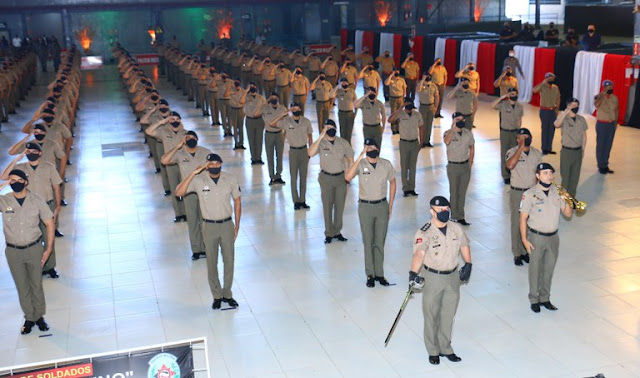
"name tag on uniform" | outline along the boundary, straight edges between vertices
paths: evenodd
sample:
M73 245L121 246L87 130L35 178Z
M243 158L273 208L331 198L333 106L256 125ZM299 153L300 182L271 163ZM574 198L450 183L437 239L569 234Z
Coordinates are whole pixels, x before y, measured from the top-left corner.
M203 187L202 191L205 192L209 192L210 190L209 186L204 186L206 187Z
M184 163L190 162L190 159L189 158L185 158L181 161Z
M11 214L16 212L10 207L8 207L7 209L6 207L5 213Z

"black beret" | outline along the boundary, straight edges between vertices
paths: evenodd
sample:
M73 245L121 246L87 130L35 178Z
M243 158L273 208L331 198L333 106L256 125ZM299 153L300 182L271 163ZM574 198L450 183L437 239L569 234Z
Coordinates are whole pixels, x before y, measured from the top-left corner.
M536 173L537 173L543 170L550 170L553 172L555 172L555 170L551 164L543 162L543 163L538 164L536 168Z
M430 201L430 206L450 206L450 204L448 200L445 197L441 196L434 196Z
M14 169L10 171L9 176L16 175L14 176L18 176L24 180L28 180L28 177L25 172L19 169Z
M218 162L223 163L222 159L221 158L218 154L212 153L207 155L207 161L214 162Z

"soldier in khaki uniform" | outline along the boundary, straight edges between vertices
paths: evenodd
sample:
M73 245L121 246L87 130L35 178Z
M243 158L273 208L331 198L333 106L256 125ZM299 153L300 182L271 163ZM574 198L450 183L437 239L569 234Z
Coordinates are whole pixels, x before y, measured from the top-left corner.
M255 61L255 57L250 57L245 54L242 61L240 77L242 82L243 86L248 86L250 81L252 81L252 66Z
M500 96L504 96L508 94L511 89L519 90L518 82L517 78L513 75L511 67L508 66L504 68L502 73L494 82L494 87L499 88L500 92Z
M511 247L514 258L514 264L518 266L522 266L524 261L529 263L529 257L522 243L522 239L520 233L520 217L519 208L521 199L524 192L536 184L536 177L535 179L536 168L542 161L542 153L538 150L531 146L532 139L530 131L525 128L521 128L516 131L517 137L517 145L508 150L505 156L506 166L511 174L510 184L511 184L509 196L510 197Z
M542 131L541 139L541 148L543 154L556 154L552 149L555 130L554 124L560 104L561 99L558 87L555 83L555 76L552 72L545 73L545 79L533 88L533 93L540 93L540 115Z
M224 72L221 72L220 79L217 83L218 95L218 105L223 128L224 132L224 137L232 136L231 128L230 121L231 123L230 116L229 106L230 92L234 85L233 81L229 79L228 75ZM165 148L166 151L166 145Z
M249 89L242 89L240 80L234 80L234 86L231 90L229 103L230 117L234 140L234 150L245 150L244 141L244 119L245 115L244 110L244 105Z
M271 59L267 57L262 62L262 81L264 86L264 90L265 96L275 91L276 81L275 83L276 75L276 65L272 63Z
M296 66L294 73L291 78L291 82L290 85L292 89L293 93L293 102L298 103L301 107L303 114L305 114L305 107L308 96L310 89L310 83L307 77L303 75L302 67Z
M469 80L465 77L460 79L458 84L447 96L448 99L456 98L456 113L461 113L464 117L465 123L464 127L469 130L472 130L475 111L477 110L478 104L477 96L469 86ZM450 200L454 201L454 197Z
M206 66L206 64L202 64L201 63L197 81L198 83L198 96L197 96L199 103L198 105L202 107L202 115L206 117L210 115L210 99L208 93L207 88L209 77L209 71Z
M415 61L413 53L409 53L406 58L404 62L401 64L401 68L405 70L405 79L407 86L407 96L411 98L414 102L418 80L420 73L420 68L419 64Z
M286 112L271 121L270 126L283 130L290 147L289 152L289 159L291 182L291 192L295 210L304 209L311 209L306 203L306 195L307 175L309 158L307 149L313 142L311 121L303 115L299 104L293 103L291 107L291 116ZM301 183L298 189L298 181Z
M219 98L218 91L218 83L221 79L219 74L217 74L214 67L209 67L209 73L207 79L207 96L209 100L209 107L211 115L212 121L211 126L217 126L221 125L220 119L220 115L221 111Z
M353 60L346 60L342 67L340 69L340 76L346 78L348 82L350 87L355 90L358 78L358 72L354 65Z
M193 170L206 163L206 158L211 152L209 149L198 146L198 135L193 131L188 131L183 139L172 149L162 156L162 164L169 166L173 165L177 165L179 169L181 180L186 179ZM183 198L188 228L190 243L192 254L192 260L197 260L201 257L205 257L205 247L202 232L202 217L199 206L197 194L193 193L188 193Z
M246 115L246 120L247 138L249 142L249 146L251 155L251 165L263 165L264 163L261 158L262 156L263 141L264 135L264 121L262 117L262 108L266 103L266 99L262 94L258 93L258 89L256 84L250 81L249 86L249 93L246 97L244 107L244 111Z
M359 181L359 203L358 212L364 246L364 255L365 271L367 278L366 287L375 287L375 280L384 286L390 286L384 275L384 246L386 238L389 220L392 212L396 188L395 171L390 161L379 157L379 149L374 139L365 139L365 147L359 156L346 172L345 179L350 182L357 174ZM387 202L387 186L390 199Z
M574 98L567 99L567 108L561 113L554 123L554 126L561 129L562 133L562 147L560 159L560 166L562 178L562 185L571 195L576 196L580 175L581 167L587 140L586 132L588 128L585 118L577 113L579 108L579 101Z
M384 84L383 91L385 101L389 101L389 88L386 81L389 76L393 74L395 63L394 59L390 56L390 52L388 51L384 51L383 55L378 56L375 60L379 65L380 70L382 74L382 79Z
M146 134L159 140L163 145L163 151L170 151L185 138L186 132L182 124L180 114L176 112L171 112L169 117L162 119L150 126L145 131ZM175 215L174 222L179 222L187 220L183 201L177 195L171 196ZM175 190L180 181L180 171L178 167L174 165L165 166L169 182L170 189L175 195Z
M422 289L422 302L424 322L424 341L429 357L429 363L436 365L440 363L440 357L444 357L453 362L458 362L462 359L455 354L451 345L451 340L454 320L460 297L460 285L470 279L472 267L470 245L469 240L460 226L449 220L450 214L449 201L441 196L436 196L431 199L429 211L432 217L432 222L426 224L417 231L414 237L413 254L409 276L409 282L411 287ZM457 275L459 255L463 258L464 264ZM422 269L426 270L424 278L418 276Z
M1 176L1 180L9 180L9 175L12 170L17 169L23 172L27 175L29 183L29 191L44 199L48 206L53 213L54 225L59 215L61 208L61 195L60 186L62 180L54 164L50 162L43 161L41 148L39 144L35 142L29 142L25 144L25 149L6 167ZM59 276L55 269L56 265L55 246L55 242L52 248L51 253L45 263L42 270L43 275L47 274L52 278L58 278ZM45 223L41 223L40 228L44 237L44 243L47 244ZM25 155L29 162L18 163Z
M472 62L470 62L462 69L455 74L455 78L459 79L464 78L468 79L469 84L469 88L473 91L476 96L479 94L479 75L475 68L475 64Z
M341 233L343 222L343 215L347 189L344 172L346 168L353 164L353 150L348 142L341 138L336 136L337 131L334 120L328 119L319 137L310 147L308 151L309 158L320 154L320 165L321 171L318 178L321 190L325 228L325 244L329 244L334 239L341 241L348 241Z
M613 170L609 169L609 158L613 141L617 127L617 123L619 112L619 104L618 97L613 92L613 82L606 79L603 83L603 91L597 95L595 99L595 106L597 110L596 117L596 156L598 165L599 173L604 174L614 174Z
M329 114L332 104L332 98L330 94L333 88L331 84L327 81L324 73L320 73L311 84L310 89L315 94L316 104L317 121L319 128L319 133L323 130L325 121L329 118Z
M145 133L145 138L150 151L150 155L154 161L155 171L156 174L160 173L162 179L163 187L166 193L170 192L170 188L167 173L160 161L164 151L163 145L157 139L150 136ZM162 99L156 107L151 110L141 118L140 122L143 130L144 131L151 125L169 116L170 110L167 100Z
M365 88L365 95L356 101L354 105L355 109L361 109L362 113L363 127L363 135L365 139L369 138L374 139L379 146L381 146L382 138L386 121L386 117L384 105L381 101L377 100L377 94L374 88Z
M271 121L283 114L287 112L286 108L282 105L278 103L279 96L275 92L270 95L268 102L262 106L262 116L265 127L265 146L267 157L267 162L270 179L269 185L284 185L285 183L281 178L284 147L284 138L282 132L279 128L271 126Z
M184 196L191 192L197 194L203 221L203 233L207 259L207 267L209 284L214 300L212 309L220 309L223 301L233 308L238 307L237 301L233 299L231 289L233 281L234 267L234 246L239 230L241 214L241 190L237 180L233 175L222 171L222 160L218 154L208 154L206 163L197 167L181 182L176 190L176 195ZM223 277L223 286L221 287L218 275L218 255L219 247L222 255L224 268ZM233 209L234 223L232 219L232 211L231 200L233 200Z
M280 63L277 65L276 76L276 88L279 98L280 103L287 107L289 102L291 90L290 86L291 78L292 74L290 70L284 66L284 63Z
M341 84L337 86L331 91L330 96L338 99L338 118L340 129L340 137L346 140L351 144L351 139L355 116L354 104L357 99L355 92L351 87L350 89L346 77L339 80Z
M55 228L52 212L43 199L27 190L28 178L22 170L14 170L9 173L9 184L13 192L0 195L0 211L3 215L3 228L6 245L6 256L9 268L17 289L21 308L24 314L25 322L21 329L21 334L29 334L36 323L41 331L47 331L49 327L43 317L46 311L46 306L42 280L42 269L49 257L53 248ZM45 223L47 242L44 248L41 240L42 234L39 226L40 222ZM4 182L3 187L8 183Z
M414 107L413 102L408 96L405 100L404 107L397 110L390 116L389 122L393 122L397 121L399 125L399 139L400 161L401 167L402 189L405 197L418 195L415 191L415 183L418 153L420 152L421 140L420 131L423 127L423 117Z
M308 71L308 76L307 74L308 80L312 82L316 79L319 74L321 67L322 62L317 56L315 52L311 52L305 57L304 62Z
M538 313L542 304L546 309L554 311L558 309L550 301L551 284L559 250L559 242L558 229L560 213L569 218L573 215L573 209L559 195L557 190L552 183L555 170L549 163L540 163L536 170L536 177L538 184L523 193L520 208L520 231L523 244L530 257L529 270L529 298L532 311Z
M502 175L505 185L510 184L510 173L506 166L506 160L502 159L509 149L517 145L517 132L521 125L524 112L523 107L517 100L518 93L516 89L512 88L508 93L503 95L491 103L491 107L499 111L500 121L500 145L501 167Z
M341 56L343 57L343 62L347 60L349 60L355 64L357 57L355 53L353 45L348 45L346 49L341 52Z
M407 91L407 86L405 81L400 75L400 71L396 69L393 73L386 79L384 84L389 88L390 109L392 113L401 108L403 104L403 100L406 95ZM398 122L391 123L391 128L393 135L398 134L398 124Z
M252 69L253 81L256 85L260 94L264 93L266 97L269 94L264 92L264 84L262 78L262 74L263 66L262 62L257 60L259 59L257 55L256 54L253 58Z
M326 76L326 80L333 86L337 85L338 81L339 67L335 60L333 56L328 55L322 63L319 69L324 72Z
M374 60L372 56L369 51L369 48L365 46L362 50L361 53L356 56L356 60L360 62L360 67L363 68L370 65L372 66L374 62Z
M380 75L379 75L378 71L374 70L373 65L369 65L363 67L358 76L358 79L363 79L363 88L368 88L373 87L378 91L380 87L381 79Z
M464 210L467 191L470 179L470 174L474 159L475 141L472 132L465 127L465 120L463 114L457 112L453 114L453 122L451 128L444 133L444 142L446 146L448 163L447 168L447 176L449 181L450 195L452 206L451 214L453 219L460 224L466 226L470 225L465 219L465 214Z
M434 147L430 142L431 138L433 121L436 113L436 109L440 101L440 95L438 87L432 80L432 75L426 72L425 71L417 88L420 105L419 107L419 111L422 117L422 126L420 130L420 139L422 147Z

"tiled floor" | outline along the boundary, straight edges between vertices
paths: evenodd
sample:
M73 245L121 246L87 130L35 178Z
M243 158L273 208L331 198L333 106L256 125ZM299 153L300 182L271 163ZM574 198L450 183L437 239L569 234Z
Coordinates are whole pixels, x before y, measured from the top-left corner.
M617 173L604 177L596 172L594 120L589 118L588 143L578 195L590 205L586 214L561 223L561 251L553 287L553 301L561 310L534 314L528 309L526 268L513 266L509 248L507 188L500 178L497 116L488 106L490 98L482 96L476 124L477 151L467 203L474 268L471 282L463 288L452 343L463 362L429 365L422 340L422 318L419 294L412 299L388 348L382 344L405 294L413 232L428 220L426 200L436 194L448 194L442 134L448 126L452 103L445 106L444 128L434 128L436 148L420 151L417 198L397 198L386 244L386 277L398 286L365 288L357 207L357 181L349 187L343 233L350 241L324 246L317 157L310 161L308 200L311 211L294 213L288 186L269 188L267 166L250 166L249 151L237 151L177 91L161 79L158 86L189 129L197 130L202 144L216 150L225 160L224 168L238 176L243 188L243 216L237 244L234 295L241 305L236 311L212 311L204 261L191 262L186 224L174 224L170 199L163 197L160 176L153 174L152 162L141 145L126 149L124 156L102 157L102 145L113 143L139 143L143 140L112 69L86 74L67 194L70 205L63 210L61 228L66 237L57 240L59 280L44 280L52 337L38 338L38 331L25 337L18 334L21 318L15 289L4 258L0 259L0 367L202 336L208 337L211 377L387 377L426 374L439 377L579 377L601 374L615 378L640 376L640 236L640 174L634 149L640 142L640 130L619 127L610 167ZM44 87L37 87L0 135L3 150L22 136L15 130L29 117L43 95ZM399 168L397 140L386 131L382 155ZM540 127L535 108L527 106L524 124L534 133L534 146L539 146ZM363 137L359 129L353 140L358 154ZM559 168L559 154L545 159ZM290 182L285 155L283 180ZM10 159L4 154L0 162L5 165ZM560 149L558 133L554 149ZM313 105L307 112L314 119Z

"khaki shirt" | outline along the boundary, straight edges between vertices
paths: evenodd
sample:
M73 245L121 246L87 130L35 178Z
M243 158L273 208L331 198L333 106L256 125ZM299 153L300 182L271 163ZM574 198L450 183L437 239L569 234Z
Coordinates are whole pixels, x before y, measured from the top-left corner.
M65 156L65 152L60 144L54 140L45 138L42 143L41 143L34 139L27 143L38 143L41 148L41 161L49 162L55 165L58 162L56 161L61 159ZM23 142L22 149L26 149L26 144L28 144Z
M419 100L421 105L429 105L434 107L434 111L439 98L439 94L437 86L432 82L425 82L421 88L418 88L418 92Z
M12 244L19 246L25 246L39 239L42 235L39 225L41 221L45 221L53 218L53 214L44 199L29 191L21 207L12 193L0 195L0 210L3 214L3 228L6 242Z
M224 95L227 91L227 89L234 86L234 82L232 80L228 79L227 78L226 82L221 79L217 82L218 94L218 98L223 100L227 100L231 97Z
M339 71L339 67L335 61L328 61L324 69L326 76L330 77L337 76Z
M371 54L367 53L365 55L364 51L360 56L361 67L364 67L368 65L373 65L373 58Z
M417 62L413 61L409 61L405 64L404 68L405 72L405 77L408 79L414 79L412 80L418 79L420 72L420 67Z
M517 164L510 172L510 185L519 189L528 189L536 184L536 166L542 162L542 155L540 151L534 147L530 147L528 154L523 151L520 155ZM514 156L518 149L517 145L508 150L505 157L505 161L507 161Z
M550 86L545 83L541 88L539 93L540 95L540 107L549 108L555 108L559 102L560 96L560 92L558 87L554 84Z
M567 205L565 201L560 198L556 188L552 185L549 189L548 195L546 195L539 185L535 185L523 193L520 205L520 212L528 214L528 218L527 223L528 227L538 231L548 233L555 232L558 228L560 215L560 211Z
M276 85L281 87L288 86L290 85L291 72L289 69L285 68L281 70L279 68L276 73Z
M613 95L605 95L599 107L597 107L596 119L599 121L610 122L617 122L618 118L618 110L619 104L618 99L616 95L612 94Z
M263 66L262 73L262 77L264 81L271 81L275 80L276 74L276 66L272 63L266 64L266 62Z
M18 164L14 167L27 173L29 185L28 186L29 190L45 200L46 202L54 200L54 195L53 186L62 184L62 180L54 164L40 160L40 161L35 170L32 165L27 162Z
M381 78L378 72L378 71L372 69L370 72L364 72L363 81L363 85L365 88L368 87L373 87L377 89L379 88L379 85L381 81Z
M353 50L349 50L344 53L345 57L345 60L348 59L354 64L356 63L356 55L354 51Z
M47 131L45 139L51 139L57 142L64 147L65 144L65 140L72 137L70 130L64 125L54 120L51 126Z
M181 179L186 179L192 171L193 171L201 165L206 163L206 158L208 154L213 153L208 149L203 147L197 146L194 154L189 153L184 145L183 147L176 151L173 156L170 162L172 164L177 164L179 168L180 172Z
M373 103L367 98L360 103L359 107L362 111L362 117L364 125L381 125L381 114L385 111L383 103L376 98Z
M156 129L156 139L160 140L164 147L164 151L167 152L174 148L178 144L183 140L186 134L186 130L184 128L180 129L176 132L174 132L169 124L165 124Z
M447 230L445 236L435 225L428 223L424 225L421 229L417 231L414 237L414 242L413 251L424 251L425 255L423 260L423 264L432 269L444 271L452 270L456 268L458 264L458 257L462 247L469 246L469 240L459 224L450 221L446 223Z
M270 126L270 122L281 115L287 112L286 108L283 105L279 104L277 106L274 110L273 106L269 103L265 103L262 107L262 117L265 123L265 130L271 132L278 132L282 131L279 128Z
M308 60L308 67L309 71L314 71L312 72L319 71L320 71L321 61L317 56L310 56Z
M242 63L241 68L241 72L248 73L252 71L252 67L253 63L250 65L248 64L251 59L252 58L246 57L244 57Z
M341 76L342 77L346 78L349 84L355 84L357 80L358 74L358 73L356 69L352 64L351 66L347 66Z
M345 139L338 137L336 137L333 143L324 138L320 141L318 148L318 152L320 156L320 164L321 170L330 173L338 173L343 172L346 168L346 163L345 159L349 159L353 158L353 150L350 144Z
M394 179L395 179L395 171L390 161L379 157L375 167L365 158L363 158L358 165L357 170L357 174L359 178L359 200L375 201L386 198L388 188L387 183Z
M477 71L473 70L473 71L464 72L459 76L469 79L469 89L473 90L475 91L479 86L479 75Z
M236 89L235 87L231 89L229 103L230 108L241 109L243 108L243 104L241 103L242 97L243 97L245 93L243 89L242 88L238 88Z
M254 95L250 93L246 96L244 107L246 117L254 118L254 114L258 109L262 109L262 107L266 104L266 100L264 96L256 92L254 97ZM260 110L260 113L257 117L261 117L262 114Z
M521 125L521 121L523 117L523 106L517 102L513 105L507 100L504 100L498 104L496 108L500 113L500 128L507 130L515 130L519 129Z
M410 115L403 110L399 114L398 118L399 124L399 135L400 139L409 140L414 140L418 139L419 131L419 127L423 125L423 121L422 116L418 111L414 109Z
M290 115L277 122L277 127L285 131L286 139L291 147L300 147L307 146L308 140L308 135L313 133L311 122L309 119L303 116L302 116L297 123Z
M221 172L217 184L214 181L209 175L208 171L204 171L193 178L187 189L188 193L195 192L198 196L200 208L203 219L208 220L222 220L232 216L232 212L231 199L239 198L241 194L241 189L235 177L231 174L225 172Z
M447 71L443 64L439 66L434 66L433 71L431 74L432 76L432 82L437 85L446 85Z
M389 93L391 97L404 97L406 92L406 88L407 88L405 80L401 77L400 76L392 78L389 82Z
M328 101L330 98L329 94L333 88L331 84L328 81L324 80L326 81L317 80L314 92L316 96L316 101L320 102L324 101Z
M294 56L294 62L295 66L299 67L302 69L304 69L306 65L304 62L305 57L302 54L298 53Z
M575 148L582 147L584 139L584 133L588 128L587 122L583 116L576 114L575 118L573 118L568 115L565 117L561 126L562 134L561 140L562 146L571 148Z
M254 61L254 62L252 65L252 71L254 75L261 76L263 70L263 66L262 62L260 62Z
M309 80L303 75L297 75L291 83L291 86L293 90L293 94L296 95L305 95L308 93L310 86Z
M341 88L336 91L336 97L338 100L338 109L342 111L354 111L354 104L357 98L355 91L351 88L345 89Z
M388 74L392 72L395 65L395 60L391 57L380 56L376 58L376 62L378 62L381 69L382 73Z
M509 89L518 87L518 81L516 77L512 76L509 77L505 76L501 81L499 85L500 92L500 96L502 96L508 94Z
M456 100L456 107L455 105L456 112L459 112L466 116L473 114L474 110L474 105L476 97L475 93L471 90L471 86L468 90L461 89L456 91L454 97Z
M473 135L471 131L463 127L461 134L451 129L447 130L444 134L446 136L450 133L454 133L451 142L446 147L448 160L451 162L463 162L469 159L470 155L470 151L469 148L474 145L475 141Z

